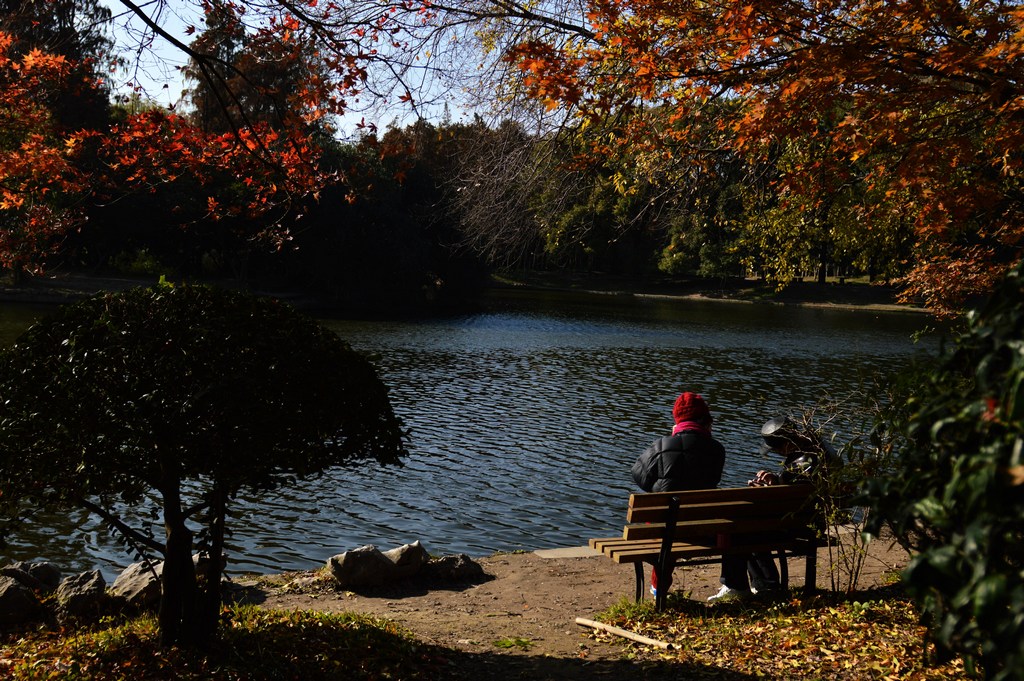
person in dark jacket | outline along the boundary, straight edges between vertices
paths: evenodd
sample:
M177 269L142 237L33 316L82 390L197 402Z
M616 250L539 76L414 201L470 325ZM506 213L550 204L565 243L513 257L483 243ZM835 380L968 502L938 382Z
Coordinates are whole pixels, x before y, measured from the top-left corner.
M684 391L676 400L673 409L674 427L670 436L658 438L641 454L632 466L632 476L637 485L645 492L656 492L716 488L720 482L725 460L724 447L711 436L712 417L706 401L698 394Z
M716 488L720 482L725 460L725 448L711 436L712 417L707 403L701 395L691 392L683 392L675 401L673 409L674 427L670 436L658 438L641 454L632 466L632 476L637 485L645 492L661 492ZM651 579L651 592L655 595L659 587L657 574L652 568ZM662 577L660 588L667 590L671 584L671 575Z
M748 483L749 486L810 483L817 476L825 474L830 466L840 465L840 461L833 448L810 430L799 427L786 417L776 417L767 421L761 428L761 455L782 457L782 465L779 473L760 469ZM721 577L722 589L707 600L711 601L719 599L781 589L779 573L771 554L755 554L751 556L734 555L723 556Z

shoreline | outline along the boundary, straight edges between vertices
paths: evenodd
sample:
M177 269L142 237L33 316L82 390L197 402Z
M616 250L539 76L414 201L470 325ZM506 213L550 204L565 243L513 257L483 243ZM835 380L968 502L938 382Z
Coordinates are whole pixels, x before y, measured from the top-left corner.
M492 275L489 284L480 291L499 290L558 292L655 300L686 300L743 304L890 312L931 315L931 311L921 305L897 302L896 291L892 286L854 282L838 283L794 282L780 292L764 281L735 279L729 280L667 279L655 281L640 281L617 277L590 274L582 275L560 272L518 272ZM7 303L43 306L65 304L99 293L155 284L158 278L57 272L33 277L19 284L0 284L0 299ZM291 291L270 291L234 280L221 279L198 282L250 290L257 295L266 295L301 307L322 308L315 295Z
M888 285L853 282L820 284L816 282L795 281L781 291L765 281L734 278L729 280L707 279L667 279L641 282L624 278L562 273L517 272L492 275L492 287L498 289L543 291L631 297L655 300L689 300L743 304L855 310L920 314L933 314L922 305L898 302L896 289Z

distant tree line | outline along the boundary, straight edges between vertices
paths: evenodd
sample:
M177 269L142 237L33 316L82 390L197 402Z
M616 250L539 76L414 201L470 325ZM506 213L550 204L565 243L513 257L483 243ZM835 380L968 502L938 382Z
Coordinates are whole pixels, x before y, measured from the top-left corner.
M636 178L623 179L623 165L573 163L573 140L529 134L515 122L493 127L479 120L469 123L425 122L366 135L354 142L330 141L320 162L331 177L342 178L301 203L287 220L286 238L276 249L251 238L252 228L238 225L250 217L203 219L204 201L212 189L193 185L185 178L152 192L137 193L90 207L88 223L65 244L64 261L77 267L140 274L239 278L313 292L341 305L389 303L415 305L429 301L463 300L478 290L487 273L495 269L555 269L633 277L762 277L782 285L799 278L866 276L872 280L895 278L905 273L915 241L909 224L893 224L890 232L867 239L842 209L844 202L862 199L851 190L836 196L833 205L808 213L785 207L735 159L723 158L713 172L694 172L667 186ZM230 186L211 193L228 196Z

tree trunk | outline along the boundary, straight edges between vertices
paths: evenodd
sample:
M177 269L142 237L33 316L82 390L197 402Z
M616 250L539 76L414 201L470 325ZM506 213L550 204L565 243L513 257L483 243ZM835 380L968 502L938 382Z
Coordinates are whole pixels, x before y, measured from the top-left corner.
M161 583L162 589L158 619L161 646L167 647L177 644L192 644L197 631L195 626L196 590L195 572L192 560L192 533L186 525L184 515L181 509L180 488L177 481L163 488L164 521L166 542L164 556L164 565Z
M198 643L203 646L212 639L218 625L221 601L221 583L223 568L224 531L226 508L226 495L221 487L216 486L210 494L210 513L209 534L210 538L209 555L210 564L206 576L205 588L202 593L198 616Z

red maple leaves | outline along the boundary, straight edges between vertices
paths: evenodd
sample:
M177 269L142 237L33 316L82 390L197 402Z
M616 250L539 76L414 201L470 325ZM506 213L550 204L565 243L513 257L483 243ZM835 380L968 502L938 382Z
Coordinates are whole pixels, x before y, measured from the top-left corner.
M83 224L87 205L139 192L155 192L187 179L192 192L198 186L211 193L205 197L205 215L182 215L183 222L228 217L247 217L252 230L251 237L280 245L288 236L282 220L298 199L316 191L331 178L319 168L319 149L310 143L303 125L272 127L262 123L222 133L205 133L177 114L156 109L132 115L104 130L65 130L55 121L48 104L59 94L70 69L66 59L34 49L18 57L13 36L0 33L0 147L0 267L14 271L38 272L66 236Z

